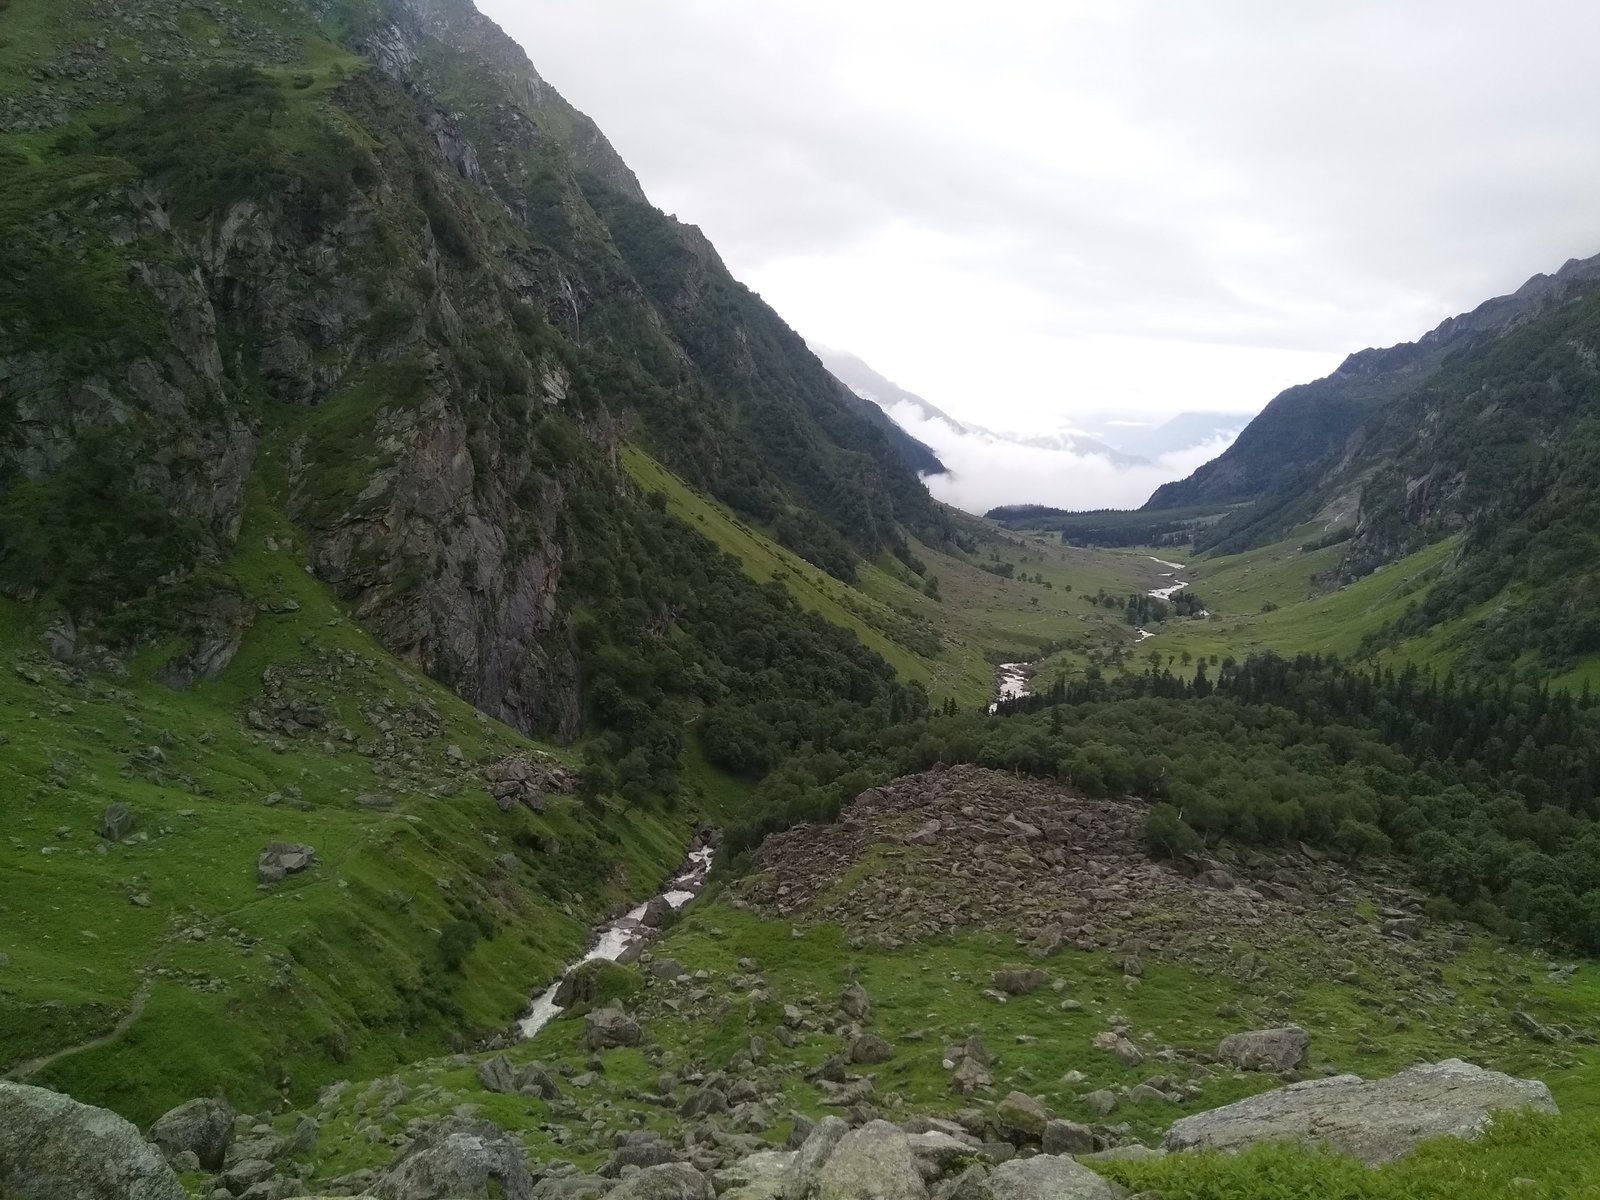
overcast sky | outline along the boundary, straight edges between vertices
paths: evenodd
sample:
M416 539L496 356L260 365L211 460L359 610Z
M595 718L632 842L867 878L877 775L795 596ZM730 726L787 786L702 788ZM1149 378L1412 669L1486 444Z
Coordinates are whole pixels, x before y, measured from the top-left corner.
M704 229L734 271L809 339L847 349L955 416L995 428L1046 432L1070 424L1073 413L1257 409L1282 387L1327 373L1350 350L1414 338L1441 319L1574 257L1600 252L1600 4L1497 0L1348 0L1320 6L1272 0L998 0L984 5L922 0L478 0L524 46L541 74L601 125L657 205Z

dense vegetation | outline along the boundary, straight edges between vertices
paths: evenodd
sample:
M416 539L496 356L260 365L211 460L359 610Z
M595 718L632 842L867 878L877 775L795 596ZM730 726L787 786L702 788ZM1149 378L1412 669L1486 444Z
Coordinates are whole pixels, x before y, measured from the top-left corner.
M1204 528L1215 521L1224 510L1216 506L1201 506L1156 512L1145 510L1113 510L1069 511L1045 506L1028 504L997 507L984 515L1009 529L1057 531L1064 544L1078 546L1127 547L1187 547Z
M799 820L830 819L861 785L942 762L971 762L1063 779L1089 795L1135 794L1155 802L1148 834L1152 853L1182 856L1215 839L1271 846L1302 842L1353 858L1394 853L1410 860L1441 905L1493 926L1592 951L1600 948L1600 708L1592 698L1509 682L1489 683L1425 677L1415 670L1362 671L1333 660L1265 655L1213 669L1203 662L1188 680L1156 667L1109 681L1092 669L1084 678L1000 707L1000 720L976 714L942 715L852 737L791 761L763 784L764 815L735 834L734 847L748 846L757 835Z

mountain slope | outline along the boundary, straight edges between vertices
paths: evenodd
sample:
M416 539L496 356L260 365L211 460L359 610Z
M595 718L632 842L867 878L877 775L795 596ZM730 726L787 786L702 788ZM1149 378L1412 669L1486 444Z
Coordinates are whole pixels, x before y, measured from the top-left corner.
M1242 433L1231 449L1182 482L1162 487L1146 506L1153 513L1184 504L1233 503L1236 510L1197 536L1197 546L1228 552L1272 542L1300 526L1345 544L1330 581L1354 579L1447 535L1465 533L1459 555L1425 597L1373 644L1382 646L1473 615L1449 642L1463 667L1525 664L1542 672L1565 670L1600 648L1600 626L1589 616L1584 598L1600 578L1600 549L1591 532L1600 510L1600 376L1600 258L1569 261L1557 274L1536 276L1517 291L1443 323L1416 343L1354 354L1333 376L1283 393Z
M1519 326L1565 306L1600 280L1600 256L1583 260L1571 260L1553 275L1535 275L1514 293L1486 301L1471 312L1447 319L1415 342L1352 353L1331 376L1283 391L1246 427L1229 449L1185 479L1160 487L1147 504L1150 509L1252 500L1296 492L1317 482L1366 423L1386 405L1425 386L1450 354L1503 336Z
M250 488L268 488L308 532L315 568L394 651L517 727L572 736L582 727L582 657L570 612L586 602L583 513L607 489L579 461L606 462L628 435L812 562L848 579L859 556L904 549L904 529L937 543L946 521L880 428L860 416L781 319L730 277L702 236L653 210L603 137L538 77L519 49L466 2L244 4L210 15L151 0L124 7L127 44L105 49L89 3L7 9L3 76L8 186L0 293L0 538L0 585L11 595L64 610L86 646L116 653L171 635L188 643L166 665L174 679L217 668L204 649L236 641L234 606L205 576L232 549Z

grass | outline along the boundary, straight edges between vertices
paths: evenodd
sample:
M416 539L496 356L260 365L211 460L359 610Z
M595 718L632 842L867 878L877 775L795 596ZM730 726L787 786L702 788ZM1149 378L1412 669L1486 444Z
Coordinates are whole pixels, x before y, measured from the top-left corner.
M591 922L613 903L648 892L677 865L698 815L691 805L676 813L615 812L598 822L562 798L542 814L500 811L483 787L477 763L512 752L568 753L532 743L386 655L307 572L291 526L256 507L229 572L251 596L294 611L260 614L221 678L177 693L149 678L171 647L144 654L126 684L51 669L38 651L36 614L0 603L0 730L8 737L0 777L9 797L7 832L0 849L0 1040L6 1069L107 1036L145 996L140 1014L107 1042L57 1057L29 1078L144 1121L191 1095L223 1092L243 1106L304 1099L333 1078L376 1074L443 1047L466 1030L501 1028L517 1015L530 993L583 945ZM294 689L325 703L356 741L260 733L242 719L269 668L289 671ZM265 892L255 886L256 853L275 838L315 845L320 865ZM479 940L458 973L441 966L439 931L477 913L496 935ZM739 790L701 762L685 771L688 784L721 810L738 804ZM128 805L138 822L134 838L113 845L97 836L100 813L112 802ZM360 750L375 737L374 716L403 727L399 752L388 759ZM395 797L388 811L357 806L355 796L379 791ZM403 714L431 709L439 717L406 732ZM564 850L552 858L529 848L558 838ZM509 850L519 857L510 874L494 861Z
M672 1110L646 1100L661 1074L733 1069L755 1035L765 1040L762 1071L775 1091L762 1101L776 1118L766 1136L782 1138L790 1111L815 1117L831 1110L805 1074L844 1046L840 1038L813 1031L791 1050L775 1039L788 1003L825 1020L847 981L861 981L873 1001L872 1029L896 1048L891 1062L849 1069L874 1078L874 1104L892 1120L991 1105L1013 1088L1038 1096L1056 1116L1096 1122L1083 1097L1098 1088L1131 1086L1157 1074L1203 1082L1201 1096L1183 1104L1125 1102L1110 1119L1152 1145L1174 1119L1278 1085L1271 1075L1197 1072L1152 1058L1132 1068L1090 1043L1095 1033L1124 1022L1147 1054L1162 1046L1212 1047L1230 1031L1295 1021L1313 1032L1311 1067L1380 1077L1419 1061L1461 1055L1495 1068L1547 1079L1565 1115L1507 1122L1477 1146L1445 1141L1377 1173L1315 1150L1268 1148L1237 1157L1188 1155L1161 1163L1097 1167L1134 1186L1155 1188L1165 1197L1436 1197L1503 1193L1443 1190L1445 1185L1497 1187L1526 1176L1536 1196L1567 1196L1600 1151L1600 1048L1576 1041L1556 1048L1528 1037L1508 1019L1514 1008L1589 1030L1600 998L1600 974L1586 966L1565 984L1550 983L1539 956L1479 937L1419 989L1412 974L1379 962L1361 964L1364 986L1328 982L1321 967L1331 948L1307 943L1234 949L1256 952L1267 970L1263 981L1247 983L1186 965L1146 960L1143 981L1130 988L1111 953L1069 951L1034 961L1007 935L979 931L891 948L852 944L838 927L764 919L721 898L707 897L689 909L653 950L696 975L688 987L648 983L638 968L610 968L612 988L645 1024L646 1045L596 1053L583 1050L581 1005L506 1053L517 1064L538 1061L554 1072L563 1090L603 1123L594 1131L572 1123L569 1110L534 1099L485 1093L473 1080L474 1061L439 1059L402 1069L395 1077L409 1099L377 1124L383 1131L466 1104L517 1133L536 1162L559 1156L591 1169L605 1161L613 1129L647 1126L672 1137L679 1129ZM323 1111L316 1175L323 1178L386 1161L392 1150L360 1131L371 1116L355 1088ZM992 1058L993 1093L966 1098L950 1093L943 1049L980 1033ZM1037 992L998 1003L989 993L992 972L1020 965L1042 967L1051 981ZM1571 1160L1548 1154L1557 1141L1571 1141ZM746 959L760 968L760 991L748 978Z

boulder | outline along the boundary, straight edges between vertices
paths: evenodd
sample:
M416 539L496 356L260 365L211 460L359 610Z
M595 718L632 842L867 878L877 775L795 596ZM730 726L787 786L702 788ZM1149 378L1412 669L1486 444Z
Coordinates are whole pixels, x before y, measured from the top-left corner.
M479 1083L488 1092L534 1095L548 1100L558 1098L560 1093L555 1081L540 1064L532 1064L519 1068L503 1055L497 1055L477 1065L476 1076Z
M877 1200L926 1200L927 1192L907 1135L897 1127L885 1121L874 1120L844 1135L818 1172L815 1200L861 1200L865 1196Z
M642 1032L638 1023L617 1008L607 1008L585 1014L586 1025L583 1040L584 1047L588 1049L601 1049L638 1045L642 1040Z
M1029 994L1045 984L1048 980L1046 973L1037 969L1005 969L992 972L992 982L995 989L1008 995L1022 995Z
M826 1116L815 1124L798 1148L786 1176L782 1195L784 1200L801 1200L811 1194L823 1167L850 1129L844 1120L835 1116Z
M286 875L305 870L316 862L316 853L314 848L308 845L273 840L263 848L258 858L258 884L266 888L282 880Z
M201 1098L189 1101L169 1111L151 1125L148 1136L169 1157L188 1151L195 1155L200 1167L208 1171L219 1171L224 1164L234 1133L234 1124L237 1114L225 1101Z
M1297 1025L1278 1028L1236 1033L1222 1040L1217 1051L1217 1059L1241 1070L1284 1072L1300 1068L1307 1060L1310 1042L1310 1035Z
M1085 1104L1092 1112L1099 1116L1107 1116L1118 1108L1119 1102L1116 1094L1108 1089L1100 1089L1090 1093L1084 1097Z
M852 1064L875 1064L889 1061L893 1056L893 1049L886 1040L876 1034L866 1033L855 1038L850 1044L848 1056Z
M608 1194L611 1200L715 1200L710 1179L688 1163L675 1162L647 1167L629 1176Z
M663 896L655 896L645 905L644 910L639 919L640 924L648 928L657 929L663 926L671 916L674 910L668 901Z
M1052 1155L1074 1155L1092 1152L1096 1146L1093 1132L1088 1126L1065 1120L1055 1119L1047 1122L1041 1136L1041 1143L1044 1153Z
M1031 1158L1011 1160L993 1169L988 1178L989 1194L993 1200L1114 1200L1121 1193L1107 1181L1069 1157L1039 1155Z
M796 1155L794 1151L764 1150L747 1156L731 1166L714 1172L713 1186L720 1200L782 1200L784 1186Z
M600 1168L599 1175L615 1179L620 1176L626 1168L644 1168L671 1162L677 1157L673 1145L654 1132L647 1130L637 1130L628 1134L622 1144L616 1148L607 1163Z
M61 1093L0 1080L0 1195L12 1200L187 1200L187 1193L157 1148L144 1140L135 1126L108 1110L82 1104Z
M842 991L838 1006L841 1011L854 1020L864 1023L871 1022L871 1006L870 999L864 987L857 982L853 982Z
M1037 1099L1019 1091L1012 1091L997 1105L994 1114L994 1122L1002 1137L1013 1142L1036 1142L1040 1140L1050 1119L1045 1106Z
M1422 1064L1381 1080L1366 1081L1354 1075L1303 1081L1176 1121L1166 1135L1165 1146L1170 1152L1198 1148L1238 1149L1262 1141L1290 1139L1323 1143L1373 1165L1404 1155L1420 1140L1446 1135L1470 1139L1486 1127L1494 1110L1528 1108L1551 1113L1558 1111L1546 1085L1536 1080L1519 1079L1455 1059L1433 1064Z
M133 814L126 806L120 803L111 803L103 812L100 824L100 836L112 842L118 842L127 837L134 830L135 820Z
M674 959L657 959L651 962L648 967L648 973L656 979L669 980L677 980L687 973L681 963Z
M486 1120L452 1117L440 1121L399 1154L378 1176L369 1190L381 1200L533 1200L534 1184L519 1143L498 1125Z

